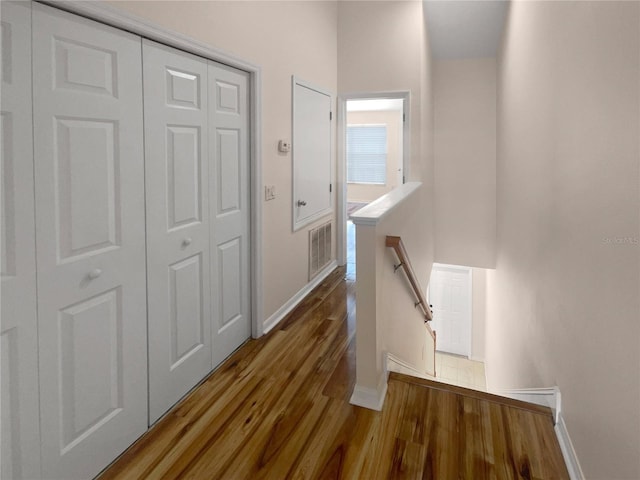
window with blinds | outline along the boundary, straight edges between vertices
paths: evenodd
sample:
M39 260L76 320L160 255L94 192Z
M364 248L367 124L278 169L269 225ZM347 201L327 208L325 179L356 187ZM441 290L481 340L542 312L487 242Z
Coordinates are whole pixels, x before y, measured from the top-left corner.
M386 184L387 140L387 125L347 125L347 144L346 148L347 158L347 179L348 183Z

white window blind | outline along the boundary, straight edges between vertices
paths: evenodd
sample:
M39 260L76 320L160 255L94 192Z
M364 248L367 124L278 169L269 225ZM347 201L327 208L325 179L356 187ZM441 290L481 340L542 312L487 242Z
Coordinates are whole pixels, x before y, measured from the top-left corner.
M351 183L382 184L386 183L387 137L387 129L386 125L347 125L347 181Z

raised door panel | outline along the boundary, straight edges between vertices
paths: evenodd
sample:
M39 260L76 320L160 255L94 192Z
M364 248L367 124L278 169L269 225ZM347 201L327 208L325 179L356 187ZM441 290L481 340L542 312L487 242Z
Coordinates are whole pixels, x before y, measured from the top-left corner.
M167 203L168 225L170 230L183 227L189 224L196 224L202 221L201 165L202 159L200 152L201 135L199 126L180 126L166 125L166 146Z
M219 269L218 276L221 289L219 293L220 311L220 329L223 330L227 325L231 325L241 317L242 313L243 281L242 274L242 238L236 238L226 243L218 246L218 263Z
M16 176L14 172L15 167L13 133L14 129L13 125L16 112L2 111L0 115L0 133L2 144L0 151L1 158L0 171L2 182L2 205L0 209L1 225L0 252L1 256L0 271L2 278L8 280L16 276L16 219L15 215L16 203ZM3 100L2 106L8 107ZM7 87L3 87L4 92L9 89ZM7 47L5 42L2 47Z
M0 2L1 97L0 102L0 198L1 236L0 240L2 300L0 310L0 375L1 445L0 478L7 479L36 478L40 476L40 462L38 398L38 347L36 305L35 238L32 132L31 71L31 4L27 2Z
M58 256L60 262L72 261L79 256L90 254L97 254L120 244L121 219L118 214L121 210L120 202L119 163L116 140L118 128L117 122L75 118L56 118L54 126L55 132L55 192L57 208Z
M218 149L216 155L219 160L217 167L217 193L218 215L237 211L242 208L240 199L242 194L241 175L240 141L242 133L238 130L217 129L216 134L217 136L216 141Z
M205 323L210 320L204 317L202 305L205 297L202 287L202 255L198 254L170 266L169 296L170 302L171 342L171 357L170 370L174 370L204 347L205 341Z
M123 368L120 347L122 343L122 327L121 288L116 288L62 309L59 313L57 337L60 343L60 391L62 399L62 450L68 451L99 428L123 409Z
M229 355L249 337L251 331L250 292L250 256L249 147L249 111L248 74L213 62L209 62L209 93L214 96L210 101L210 163L213 167L210 175L211 235L212 249L215 253L211 258L212 282L211 294L213 309L212 316L213 364L217 365Z
M33 10L34 123L35 184L37 241L39 356L41 402L40 407L43 475L47 478L93 478L147 429L147 395L144 174L142 100L141 38L37 3Z
M207 159L208 137L207 62L201 58L149 41L143 42L146 166L147 255L149 308L149 353L150 423L154 422L211 371L210 271L208 165Z

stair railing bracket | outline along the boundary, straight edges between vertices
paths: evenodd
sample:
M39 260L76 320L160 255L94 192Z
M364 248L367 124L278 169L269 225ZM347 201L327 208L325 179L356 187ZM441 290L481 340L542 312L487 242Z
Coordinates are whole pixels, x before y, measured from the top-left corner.
M420 307L425 319L430 320L432 317L432 311L426 307L427 303L422 289L419 284L418 280L416 276L403 243L401 237L397 236L386 236L385 243L387 247L393 248L400 263L398 264L394 264L394 274L402 266L413 291L418 302L414 303L414 308Z

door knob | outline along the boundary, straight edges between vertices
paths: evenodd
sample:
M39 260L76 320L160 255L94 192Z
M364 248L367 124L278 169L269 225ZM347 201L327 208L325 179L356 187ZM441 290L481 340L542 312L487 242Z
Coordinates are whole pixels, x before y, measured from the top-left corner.
M88 273L88 277L90 280L94 280L101 276L102 272L102 270L98 268L96 268Z
M299 207L308 205L307 204L306 201L302 200L298 200L297 202L297 206Z
M183 241L182 243L185 247L190 245L192 243L192 239L190 237L186 237Z

